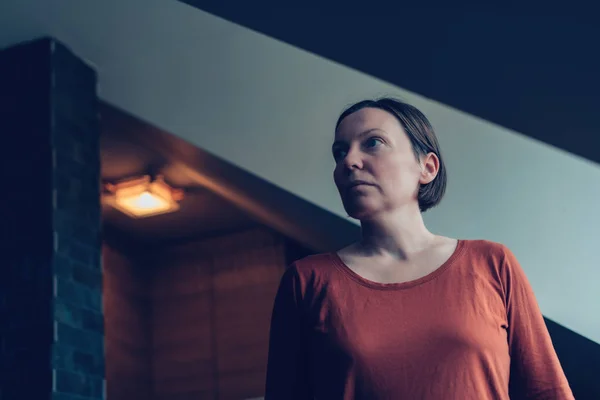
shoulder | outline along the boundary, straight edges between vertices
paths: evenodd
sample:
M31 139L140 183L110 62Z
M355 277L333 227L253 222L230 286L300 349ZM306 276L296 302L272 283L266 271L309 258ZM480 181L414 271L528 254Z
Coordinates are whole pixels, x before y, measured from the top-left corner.
M337 259L336 253L323 253L306 257L298 260L290 264L286 269L282 277L280 285L280 290L292 290L302 298L311 297L316 293L319 293L326 289L334 281L338 280L339 269L336 265Z
M464 240L464 246L470 257L492 265L500 266L504 264L509 263L515 259L515 257L511 250L504 244L487 240Z
M335 268L336 258L335 253L323 253L305 257L294 262L287 268L286 274L294 275L296 278L304 282L313 282L324 279L331 275L331 274Z
M480 268L484 268L492 274L497 279L505 283L515 280L526 282L527 278L520 264L512 250L507 245L500 243L487 240L466 240L465 245L466 251L472 264Z

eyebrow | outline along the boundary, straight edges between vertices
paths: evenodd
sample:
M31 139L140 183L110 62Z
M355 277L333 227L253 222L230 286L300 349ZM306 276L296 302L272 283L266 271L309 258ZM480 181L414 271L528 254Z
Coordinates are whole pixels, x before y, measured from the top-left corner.
M384 131L378 128L372 128L367 130L366 130L358 134L359 135L356 136L360 138L365 136L376 131L378 132L382 132L386 133ZM339 146L345 144L345 141L339 140L335 140L332 146L332 149L334 149Z

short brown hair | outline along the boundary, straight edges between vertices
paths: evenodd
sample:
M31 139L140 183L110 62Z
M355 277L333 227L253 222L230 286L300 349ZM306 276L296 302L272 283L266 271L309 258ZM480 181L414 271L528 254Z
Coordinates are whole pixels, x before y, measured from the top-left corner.
M364 108L375 108L383 110L391 114L397 118L411 141L414 153L418 160L421 155L426 155L431 152L435 154L439 160L439 170L437 175L432 182L420 186L418 194L418 201L421 212L424 212L440 203L444 195L447 182L447 174L445 165L442 158L439 144L432 125L423 113L415 107L394 98L385 97L374 100L364 100L352 105L342 112L336 123L336 131L344 118Z

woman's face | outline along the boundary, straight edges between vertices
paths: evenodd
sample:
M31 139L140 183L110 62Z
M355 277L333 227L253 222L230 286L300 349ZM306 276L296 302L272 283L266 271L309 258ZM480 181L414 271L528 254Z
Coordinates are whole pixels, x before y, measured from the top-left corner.
M351 217L361 220L368 220L379 214L396 210L408 206L418 206L417 194L420 184L426 184L435 178L439 164L436 156L432 153L418 160L415 156L410 140L396 117L383 110L375 108L364 108L344 118L338 127L332 149L336 165L334 172L334 179L346 211Z

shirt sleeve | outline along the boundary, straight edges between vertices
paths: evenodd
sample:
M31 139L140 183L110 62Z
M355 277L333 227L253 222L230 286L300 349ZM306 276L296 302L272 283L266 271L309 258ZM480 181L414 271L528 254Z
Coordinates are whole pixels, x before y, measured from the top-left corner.
M301 305L302 297L301 283L295 265L287 268L282 278L275 299L271 321L268 360L266 381L265 400L306 400L313 399L310 388L308 376L308 355L305 330L306 325Z
M513 253L509 249L505 249L504 270L505 289L508 324L508 338L511 361L510 380L510 397L515 399L558 400L574 399L573 395L559 361L533 291L525 274Z

